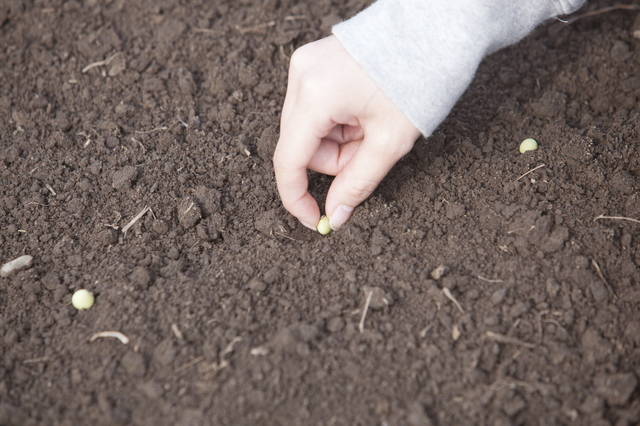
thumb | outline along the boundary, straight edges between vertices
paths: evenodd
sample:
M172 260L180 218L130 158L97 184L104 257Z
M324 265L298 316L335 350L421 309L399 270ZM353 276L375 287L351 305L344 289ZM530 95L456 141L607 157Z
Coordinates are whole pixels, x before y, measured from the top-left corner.
M376 129L376 131L369 131L361 145L350 160L335 178L328 192L325 207L326 212L333 230L340 228L351 216L355 207L368 198L395 164L399 160L410 151L417 136L415 131L391 133Z

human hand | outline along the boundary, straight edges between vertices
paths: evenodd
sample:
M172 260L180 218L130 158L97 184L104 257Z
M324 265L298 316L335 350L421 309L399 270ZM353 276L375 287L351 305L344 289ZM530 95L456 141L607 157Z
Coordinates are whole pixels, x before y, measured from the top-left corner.
M410 151L420 132L405 116L342 46L334 35L302 47L295 51L291 59L287 92L282 110L280 136L273 159L277 185L284 207L308 228L315 229L320 217L318 204L308 191L307 169L335 176L326 198L325 209L333 230L337 229L349 219L355 207L369 196L397 161Z

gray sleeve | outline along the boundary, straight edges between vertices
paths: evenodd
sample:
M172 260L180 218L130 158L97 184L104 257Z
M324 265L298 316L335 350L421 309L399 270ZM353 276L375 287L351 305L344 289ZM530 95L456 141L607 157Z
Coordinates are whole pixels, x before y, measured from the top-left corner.
M445 118L471 82L482 59L488 54L520 40L546 19L571 13L583 5L586 0L379 0L351 19L333 27L333 33L345 48L417 128L426 136L430 135Z

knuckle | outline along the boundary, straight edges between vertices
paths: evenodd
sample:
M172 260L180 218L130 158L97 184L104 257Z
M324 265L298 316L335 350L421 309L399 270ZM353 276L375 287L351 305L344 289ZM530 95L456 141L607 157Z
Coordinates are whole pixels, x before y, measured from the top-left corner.
M374 191L378 184L377 182L372 181L364 179L352 179L351 181L346 183L344 188L347 195L353 199L361 201L365 199Z

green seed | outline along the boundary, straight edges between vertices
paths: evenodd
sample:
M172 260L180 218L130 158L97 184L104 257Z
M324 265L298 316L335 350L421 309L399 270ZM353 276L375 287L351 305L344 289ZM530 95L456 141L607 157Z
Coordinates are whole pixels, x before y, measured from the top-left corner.
M322 216L317 226L317 229L320 234L325 235L329 234L332 230L330 224L329 218L325 216Z
M94 303L95 299L94 295L86 289L82 289L75 292L72 297L72 305L78 310L88 309L92 307Z
M526 138L521 144L519 149L521 153L522 154L523 154L528 151L534 151L538 149L538 145L537 141L531 138Z

